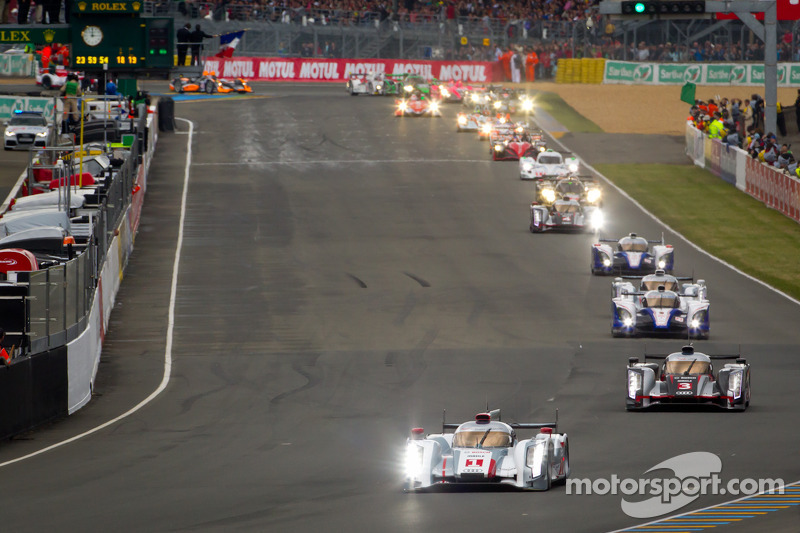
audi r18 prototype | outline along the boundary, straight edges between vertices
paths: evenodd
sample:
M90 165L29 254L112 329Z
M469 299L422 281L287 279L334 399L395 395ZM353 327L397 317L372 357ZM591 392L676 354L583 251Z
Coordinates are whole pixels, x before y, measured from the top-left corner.
M730 410L744 411L749 405L751 399L750 366L740 355L709 355L698 352L691 346L684 346L682 350L668 355L644 355L645 362L639 362L639 358L630 358L627 367L627 386L626 406L627 410L641 410L661 405L666 406L685 406L708 405ZM716 373L712 363L717 360L726 360L735 362L724 364ZM656 360L662 363L652 363L647 360Z
M577 200L583 207L601 207L602 201L602 193L600 187L592 178L574 177L568 177L556 179L545 179L537 180L537 201L550 206L557 198Z
M639 290L635 289L632 282L617 277L612 284L612 335L616 337L630 337L644 335L657 336L661 335L706 339L710 336L710 326L709 315L710 303L707 296L707 287L704 280L699 280L695 283L686 283L679 285L679 281L691 278L678 278L658 269L654 274L642 277Z
M599 243L593 244L591 251L591 270L593 274L600 275L616 273L623 274L642 274L662 270L670 274L674 267L674 250L672 245L665 244L664 239L655 241L646 239L633 233L619 239L600 239Z
M500 421L499 409L488 413L479 413L474 420L460 424L443 424L442 433L423 436L423 428L413 428L405 450L405 491L417 491L444 484L465 484L506 485L525 490L549 490L552 484L566 481L570 473L568 437L566 433L558 433L557 422L535 423L507 423ZM539 430L538 434L528 439L518 439L516 430Z
M346 90L352 97L359 94L374 95L379 95L383 94L384 88L384 74L381 72L372 72L368 73L361 72L357 73L351 73L346 83Z
M548 206L536 202L531 203L529 228L532 233L540 233L553 230L570 231L586 231L591 232L598 231L602 226L603 216L598 208L591 206L583 206L575 199L558 199Z
M394 115L397 117L403 117L407 116L416 117L441 117L441 114L439 101L428 98L418 97L417 95L413 95L408 99L397 100Z
M526 180L565 177L577 173L579 169L579 162L578 158L571 156L564 157L564 154L548 149L547 149L534 156L525 157L520 160L520 179Z

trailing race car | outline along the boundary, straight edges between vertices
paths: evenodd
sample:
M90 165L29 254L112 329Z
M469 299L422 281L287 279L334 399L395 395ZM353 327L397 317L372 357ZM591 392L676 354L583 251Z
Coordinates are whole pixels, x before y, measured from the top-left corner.
M472 88L459 81L447 83L439 83L438 86L439 95L444 102L453 103L463 102L465 94Z
M536 149L536 152L544 152L547 148L547 144L546 140L542 131L530 132L531 142Z
M480 105L476 105L472 113L459 112L457 116L457 131L459 132L480 131L482 125L490 122L490 114L485 106Z
M626 406L627 410L641 410L660 405L678 406L697 405L713 405L724 409L744 411L749 405L751 399L750 366L740 355L708 355L695 351L692 346L684 346L682 350L668 355L645 355L643 364L636 358L630 358L627 367L627 387ZM715 360L727 360L735 362L725 364L716 373L712 365ZM661 364L648 362L648 360L659 360Z
M564 154L548 149L547 149L534 156L525 157L520 160L520 179L541 179L563 177L569 176L578 172L579 168L579 162L577 158L573 156L564 157Z
M479 140L491 140L491 137L499 131L506 131L512 127L512 123L508 115L499 114L492 118L491 118L483 123L478 131Z
M489 413L479 413L474 420L460 424L443 424L442 433L423 436L424 428L413 428L406 445L405 478L405 491L412 491L425 489L438 484L502 484L525 490L549 490L553 483L565 482L570 472L568 435L558 433L557 421L542 423L505 423L500 420L500 411L496 410ZM530 438L518 440L516 430L539 430L538 434Z
M602 228L603 216L599 208L592 206L583 206L577 199L568 198L558 198L548 205L542 204L535 201L530 204L530 221L529 228L532 233L538 233L555 230L568 231L585 231L594 232Z
M602 193L600 187L592 178L576 177L565 177L567 178L537 180L537 201L548 205L551 204L558 198L571 199L580 202L582 206L590 206L601 207L602 203Z
M642 335L659 335L706 339L710 336L709 308L710 303L707 297L707 287L704 280L699 280L695 283L684 283L679 288L679 281L692 278L678 278L658 269L654 274L642 277L638 292L632 282L617 277L612 284L612 335L616 337L630 337Z
M200 76L193 78L182 76L173 79L170 83L170 89L178 93L193 92L203 92L207 94L236 92L239 93L247 93L252 92L252 89L246 81L240 77L233 80L219 79L214 72L204 71Z
M353 96L360 94L373 95L379 95L383 94L384 88L384 74L381 72L362 73L351 73L346 83L346 89L349 94Z
M424 98L414 94L411 98L396 101L397 106L394 114L398 117L410 116L417 117L441 117L439 101L428 98Z
M382 94L386 96L398 96L404 94L404 81L407 76L406 74L384 74L383 89Z
M593 244L591 251L591 273L599 275L617 273L641 274L653 272L658 269L671 274L674 267L674 250L672 245L665 244L663 236L661 240L649 240L632 233L620 239L600 239L599 243ZM616 244L613 248L611 244Z
M5 123L4 140L4 150L21 149L27 149L33 147L44 147L50 144L53 136L53 128L46 120L41 112L15 110L12 114L8 122Z
M430 82L421 76L414 74L408 74L403 81L403 93L410 97L413 94L419 94L427 98L435 95L432 91L433 86ZM438 96L438 87L435 91Z
M490 136L490 151L494 161L507 160L517 160L535 153L536 149L530 141L530 136L527 131L527 127L522 124L512 124L508 127L503 129L496 129Z

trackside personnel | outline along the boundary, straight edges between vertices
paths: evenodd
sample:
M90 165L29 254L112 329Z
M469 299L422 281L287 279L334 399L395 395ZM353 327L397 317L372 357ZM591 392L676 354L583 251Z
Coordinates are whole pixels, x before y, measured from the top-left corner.
M11 355L6 351L4 347L0 346L0 364L8 365L11 361ZM5 336L5 331L0 327L0 345L3 341Z

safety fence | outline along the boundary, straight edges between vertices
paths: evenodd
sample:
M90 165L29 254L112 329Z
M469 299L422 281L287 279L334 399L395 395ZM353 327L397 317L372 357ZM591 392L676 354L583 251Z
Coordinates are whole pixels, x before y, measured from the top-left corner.
M698 84L709 85L764 86L764 63L671 63L633 62L606 60L604 70L603 83L614 84L628 84L681 85L687 82ZM779 63L777 67L778 86L785 87L800 86L800 63Z
M204 70L214 72L221 77L240 77L260 81L332 81L345 82L351 73L382 72L388 74L418 74L429 79L437 79L442 81L491 82L502 78L500 63L486 62L428 61L334 59L272 58L244 58L232 59L210 58L204 62Z
M685 136L685 147L687 156L698 166L706 169L769 207L777 210L800 223L800 179L753 158L745 151L737 147L728 145L716 139L711 139L687 121Z

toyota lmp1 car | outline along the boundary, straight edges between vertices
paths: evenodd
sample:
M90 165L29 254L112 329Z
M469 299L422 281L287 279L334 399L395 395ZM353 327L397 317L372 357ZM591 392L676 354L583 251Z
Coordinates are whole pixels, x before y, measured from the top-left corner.
M688 278L677 278L658 269L654 274L642 277L639 290L635 289L632 282L617 277L612 284L612 335L616 337L646 335L679 336L685 338L708 338L710 331L709 313L710 303L707 296L707 287L704 280L699 280L695 283L684 283L679 288L679 280Z
M424 430L420 428L413 428L406 445L405 472L405 490L412 491L424 489L441 484L502 484L525 490L548 490L553 483L564 482L570 474L568 437L566 433L558 433L557 421L542 423L507 423L500 421L500 410L477 414L475 420L459 424L443 424L442 433L423 436ZM518 439L516 430L540 430L535 436L525 439Z
M542 179L564 177L577 173L579 169L579 162L577 158L573 156L564 157L564 154L549 149L542 151L534 156L525 157L520 159L520 179L526 180L535 179Z
M627 388L626 406L627 410L641 410L660 405L680 406L703 405L711 405L726 409L744 411L749 405L751 397L750 374L750 365L740 355L708 355L696 352L692 346L684 346L682 350L668 355L645 355L643 364L638 358L629 358L627 370ZM735 361L724 365L715 373L713 365L714 360L723 360ZM647 360L656 360L662 363L652 363Z
M593 244L591 251L591 272L597 275L617 273L641 274L653 272L658 269L671 273L674 266L674 251L673 246L664 243L663 234L661 240L656 241L644 239L633 232L628 235L619 239L600 239L599 243Z

